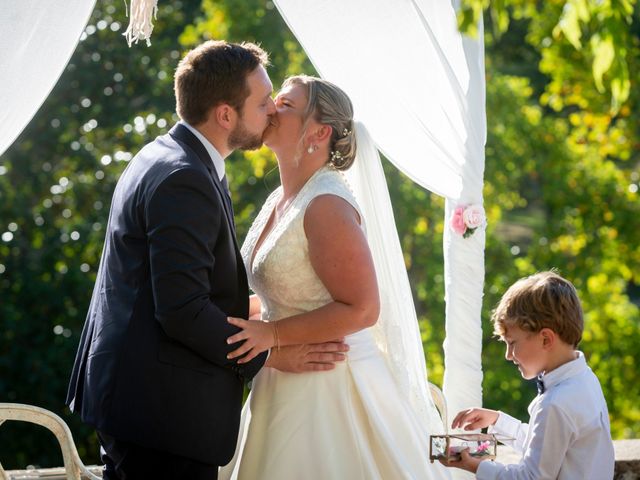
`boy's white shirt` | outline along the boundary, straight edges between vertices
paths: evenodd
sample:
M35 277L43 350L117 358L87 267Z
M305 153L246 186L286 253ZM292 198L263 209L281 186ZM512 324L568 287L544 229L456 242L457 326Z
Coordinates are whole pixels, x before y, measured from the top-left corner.
M611 438L607 406L598 379L588 366L582 353L577 351L577 358L544 375L545 392L537 396L529 406L530 424L526 424L502 412L488 432L515 439L510 441L499 439L524 455L520 463L507 465L489 461L480 462L475 478L482 480L523 479L595 480L612 479L614 470L614 452Z

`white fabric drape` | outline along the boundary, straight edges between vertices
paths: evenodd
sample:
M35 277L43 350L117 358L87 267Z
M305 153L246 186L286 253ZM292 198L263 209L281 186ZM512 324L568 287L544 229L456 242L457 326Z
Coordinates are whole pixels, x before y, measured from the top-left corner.
M383 351L402 397L407 398L422 432L443 433L444 427L430 394L427 382L427 372L417 317L403 255L395 224L394 215L385 177L376 145L363 124L356 121L355 130L357 145L357 154L354 164L346 174L362 213L367 237L375 267L380 295L380 313L378 321L372 329L377 346Z
M0 155L5 151L22 131L39 108L59 78L77 45L81 33L94 7L95 0L72 0L43 2L42 0L19 0L4 2L0 11Z
M420 185L446 198L446 224L453 209L460 204L482 204L485 132L483 43L481 31L478 40L463 38L456 27L455 5L446 0L318 0L310 1L276 0L275 4L320 74L344 89L352 99L357 118L365 124L380 150L402 171ZM444 240L446 298L445 382L444 388L450 412L482 404L481 338L480 314L484 274L484 229L478 229L471 237L464 239L446 228Z

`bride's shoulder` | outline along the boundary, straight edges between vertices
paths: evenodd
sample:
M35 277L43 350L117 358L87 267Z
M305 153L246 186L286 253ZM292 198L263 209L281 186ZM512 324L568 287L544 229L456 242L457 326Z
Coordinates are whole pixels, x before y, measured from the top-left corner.
M332 168L326 168L318 174L314 180L314 184L308 193L306 201L307 206L315 199L320 196L329 195L341 198L349 203L359 212L360 210L353 192L344 173Z
M351 189L345 176L342 172L332 168L324 168L317 176L314 183L313 193L316 195L327 193L352 193Z

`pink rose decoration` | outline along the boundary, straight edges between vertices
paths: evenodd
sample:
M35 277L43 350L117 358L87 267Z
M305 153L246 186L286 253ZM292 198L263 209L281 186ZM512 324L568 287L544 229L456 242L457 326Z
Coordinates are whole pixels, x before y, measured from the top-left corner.
M474 229L479 227L484 224L485 218L484 210L482 206L476 205L470 205L464 209L463 215L463 219L466 226L470 229Z
M464 211L464 207L459 206L455 209L452 216L450 224L451 227L454 232L460 235L464 235L465 231L466 231L466 227L463 216Z
M468 205L456 207L451 218L450 225L451 229L456 233L463 236L463 238L467 238L473 234L477 228L485 225L486 221L484 209L481 205Z

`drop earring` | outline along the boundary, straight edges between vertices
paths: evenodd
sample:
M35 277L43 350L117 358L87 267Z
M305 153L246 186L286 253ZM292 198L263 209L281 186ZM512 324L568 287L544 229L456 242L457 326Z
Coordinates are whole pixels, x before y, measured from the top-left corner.
M314 145L309 145L308 149L307 150L308 153L311 154L318 148Z

